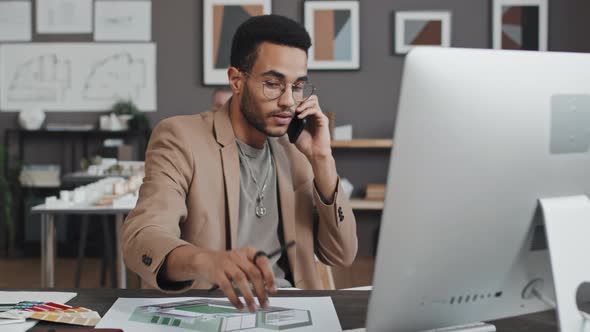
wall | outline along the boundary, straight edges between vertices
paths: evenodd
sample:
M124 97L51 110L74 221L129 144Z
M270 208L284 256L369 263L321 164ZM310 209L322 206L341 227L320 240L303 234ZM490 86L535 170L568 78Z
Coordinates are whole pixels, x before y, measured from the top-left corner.
M453 31L452 46L484 48L491 46L490 0L361 0L361 70L349 72L310 72L311 78L317 87L323 109L337 112L337 124L353 123L355 137L390 137L393 130L400 77L403 65L403 57L390 55L391 44L390 19L393 10L424 9L443 9L453 11ZM158 112L150 116L156 122L163 118L178 114L190 114L207 108L213 88L201 86L201 27L202 1L186 0L153 0L152 37L158 46ZM590 39L582 32L590 30L590 2L583 0L550 0L550 49L557 51L590 51ZM303 0L273 0L273 12L302 21ZM93 121L97 113L58 113L50 113L47 120L76 122ZM34 41L92 41L92 35L34 35ZM16 125L16 113L0 113L0 131Z

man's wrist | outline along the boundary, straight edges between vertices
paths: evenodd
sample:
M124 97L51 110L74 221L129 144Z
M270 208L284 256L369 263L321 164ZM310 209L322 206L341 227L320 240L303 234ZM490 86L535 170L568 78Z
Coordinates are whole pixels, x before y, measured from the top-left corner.
M315 151L309 150L309 154L305 154L305 155L308 160L308 161L312 162L315 160L320 160L330 158L332 157L332 150L330 146L329 145L325 148L323 148Z
M334 202L334 196L337 190L337 187L334 191L333 195L331 195L330 199L326 198L322 192L318 187L316 182L314 178L313 184L316 191L321 201L324 205L332 205Z
M338 177L336 169L335 161L332 155L328 155L330 156L319 157L312 160L311 164L315 179L314 183L317 191L325 198L325 201L329 202L333 201L334 195L336 190L336 186L338 181Z
M207 263L210 252L209 250L200 250L193 250L189 258L189 263L190 269L189 267L190 274L195 276L196 279L207 279L205 274L208 269Z
M330 151L318 154L314 154L313 156L309 157L308 158L308 159L314 170L317 169L323 168L327 166L331 167L331 166L335 165L335 161L330 150Z
M164 267L167 269L166 274L171 281L192 279L190 280L202 280L206 277L205 273L208 271L207 262L208 261L207 257L210 252L211 251L198 248L192 245L187 245L176 248L181 250L172 257L169 256Z

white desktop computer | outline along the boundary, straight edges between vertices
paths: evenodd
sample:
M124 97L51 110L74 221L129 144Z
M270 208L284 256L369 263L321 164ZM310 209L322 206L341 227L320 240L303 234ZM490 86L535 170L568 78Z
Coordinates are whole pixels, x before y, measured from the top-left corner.
M561 332L590 331L590 324L576 304L576 295L587 301L590 294L577 294L578 286L585 281L590 281L590 265L586 262L590 251L590 152L590 54L577 54L466 49L416 48L407 56L403 76L378 247L374 280L367 321L367 331L416 332L497 319L551 309L556 301ZM480 325L472 330L495 330Z

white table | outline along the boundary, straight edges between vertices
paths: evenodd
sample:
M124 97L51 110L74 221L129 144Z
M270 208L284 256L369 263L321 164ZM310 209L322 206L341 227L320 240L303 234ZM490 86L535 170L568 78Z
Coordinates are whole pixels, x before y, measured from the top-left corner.
M55 234L56 230L54 220L55 215L115 215L116 219L115 226L115 244L118 278L118 288L127 288L127 277L126 270L120 245L121 235L121 228L123 224L125 215L131 211L133 207L116 208L110 207L104 207L86 206L62 208L48 208L43 204L31 208L31 214L41 214L41 279L42 287L52 288L55 287L55 269L56 241Z

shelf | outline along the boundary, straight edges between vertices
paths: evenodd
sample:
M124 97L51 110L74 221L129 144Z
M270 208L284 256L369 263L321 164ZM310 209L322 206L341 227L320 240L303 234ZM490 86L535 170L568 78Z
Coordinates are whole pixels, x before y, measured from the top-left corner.
M331 141L332 148L384 148L388 149L393 147L393 140L389 139L355 139L351 140L335 140Z
M384 201L373 200L359 199L350 199L351 205L354 210L383 210L384 206Z

